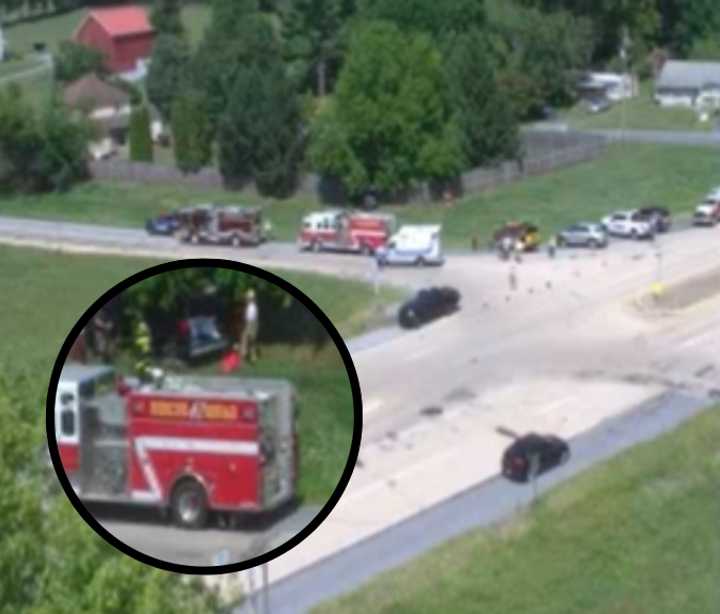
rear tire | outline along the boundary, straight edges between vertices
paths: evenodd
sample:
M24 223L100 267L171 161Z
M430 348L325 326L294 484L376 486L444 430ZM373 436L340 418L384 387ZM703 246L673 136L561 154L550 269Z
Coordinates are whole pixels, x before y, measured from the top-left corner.
M420 267L424 267L426 264L425 260L423 257L419 257L416 261L416 266Z
M186 480L178 484L173 491L171 499L171 511L173 520L179 527L184 528L197 529L202 527L206 524L208 513L207 496L204 488L196 480Z
M592 249L597 249L598 247L598 242L594 239L590 239L588 243L588 246Z

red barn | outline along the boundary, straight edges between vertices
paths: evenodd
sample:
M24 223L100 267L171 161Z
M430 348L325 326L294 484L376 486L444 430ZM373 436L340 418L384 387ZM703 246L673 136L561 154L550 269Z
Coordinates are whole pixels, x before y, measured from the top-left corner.
M100 50L104 53L108 70L116 73L133 71L138 67L138 60L148 59L152 52L154 32L150 24L146 10L138 6L122 6L93 10L88 14L75 31L73 38L75 42Z

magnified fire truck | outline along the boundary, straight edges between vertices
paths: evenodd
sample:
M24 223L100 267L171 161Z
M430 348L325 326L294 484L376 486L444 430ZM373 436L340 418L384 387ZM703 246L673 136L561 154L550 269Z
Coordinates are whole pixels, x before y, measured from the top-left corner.
M61 373L55 403L55 435L63 468L78 497L83 501L129 503L155 506L169 511L175 523L182 527L197 528L206 525L210 511L237 512L268 512L295 498L297 480L298 448L296 429L296 391L290 382L278 379L184 376L166 376L161 383L145 384L118 376L112 367L67 363Z

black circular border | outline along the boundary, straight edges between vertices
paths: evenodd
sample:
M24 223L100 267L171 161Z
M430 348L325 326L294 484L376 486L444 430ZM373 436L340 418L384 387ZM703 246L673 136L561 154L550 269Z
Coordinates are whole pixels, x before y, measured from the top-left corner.
M355 467L361 442L363 413L361 390L356 370L345 342L331 321L313 300L295 286L278 276L263 269L242 262L209 258L200 258L168 262L148 268L129 277L112 287L91 304L73 327L64 342L55 361L50 379L46 403L46 432L49 452L55 472L64 491L74 508L92 529L106 541L125 554L145 564L168 571L192 575L216 575L242 571L268 562L287 552L299 544L321 525L336 505L346 488ZM210 267L230 269L256 276L281 287L305 305L323 324L333 340L342 358L349 378L353 399L354 422L352 439L347 461L337 486L327 502L305 527L281 545L263 554L240 562L217 566L196 566L172 563L150 556L127 545L102 526L87 509L73 489L63 469L55 436L54 408L56 392L61 372L71 347L83 328L106 302L131 286L147 278L169 271L200 267Z

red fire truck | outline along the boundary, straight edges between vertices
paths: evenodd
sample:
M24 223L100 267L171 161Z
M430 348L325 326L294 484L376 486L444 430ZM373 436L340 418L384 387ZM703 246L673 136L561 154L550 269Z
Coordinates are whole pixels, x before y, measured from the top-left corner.
M309 214L303 218L301 231L297 241L300 249L350 251L371 254L378 248L385 245L395 228L395 219L393 215L337 210L329 210Z
M297 476L298 448L295 426L295 389L288 381L256 378L168 376L159 384L142 384L119 378L111 367L67 363L61 373L55 403L55 434L63 467L78 496L84 501L133 503L157 506L169 511L177 525L190 528L204 526L209 510L266 512L294 499Z
M236 206L219 206L211 204L205 204L183 209L178 212L178 228L177 235L181 241L195 243L229 244L236 247L245 246L257 246L268 238L266 234L267 223L263 224L261 209Z

